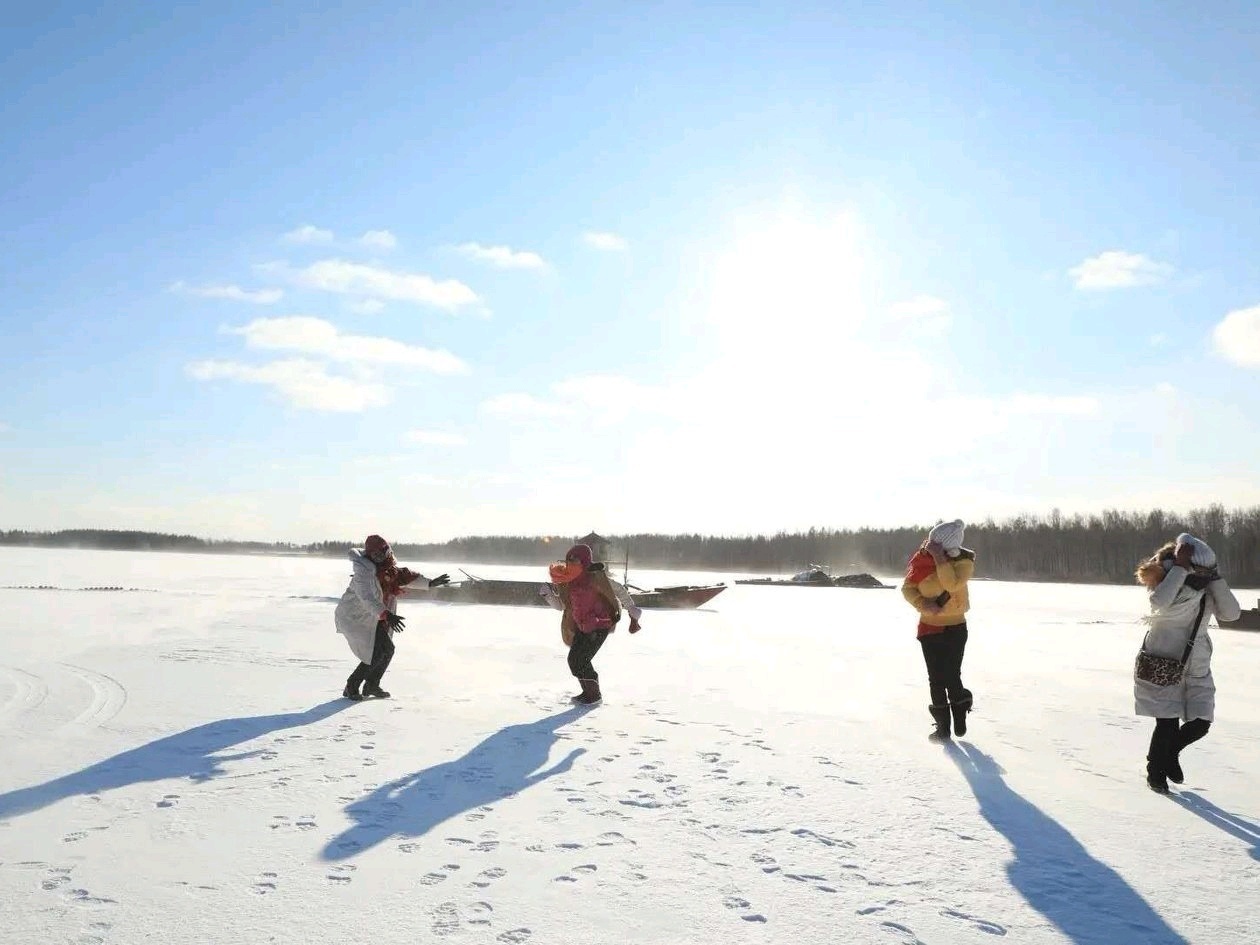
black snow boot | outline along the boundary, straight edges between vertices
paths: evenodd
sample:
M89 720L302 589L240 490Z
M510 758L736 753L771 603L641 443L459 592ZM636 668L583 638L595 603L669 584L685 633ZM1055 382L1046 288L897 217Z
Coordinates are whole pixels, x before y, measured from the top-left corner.
M373 685L369 684L363 691L363 698L389 699L391 695L388 691L383 690L379 685Z
M343 698L353 701L362 701L363 697L359 691L359 685L356 681L348 680L343 690Z
M598 705L602 700L602 696L599 685L598 680L590 679L580 679L579 681L582 687L582 694L575 699L576 703L580 705Z
M936 727L929 735L929 739L935 741L948 741L951 737L950 727L951 721L951 713L949 704L930 705L929 710L936 723Z
M1194 719L1180 726L1179 731L1168 747L1166 761L1166 772L1169 780L1177 784L1183 784L1185 779L1179 758L1181 751L1190 744L1204 737L1210 728L1211 723L1204 719Z
M1158 793L1169 794L1168 777L1170 769L1170 761L1175 755L1175 742L1178 732L1178 723L1176 719L1166 719L1160 718L1152 735L1147 756L1147 783L1150 788Z
M950 706L952 717L954 733L960 737L965 735L967 731L966 715L972 710L973 700L971 691L964 689L962 698L951 702Z

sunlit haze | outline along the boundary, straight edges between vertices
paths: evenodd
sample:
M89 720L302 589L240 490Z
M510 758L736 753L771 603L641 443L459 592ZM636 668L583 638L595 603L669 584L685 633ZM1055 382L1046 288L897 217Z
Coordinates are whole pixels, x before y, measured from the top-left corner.
M1252 5L835 5L636 4L332 6L280 2L258 6L30 8L5 35L5 173L0 184L0 529L127 528L246 539L305 541L385 532L399 540L434 541L462 535L656 531L729 534L923 523L943 517L1260 504L1260 237L1256 228L1260 11Z

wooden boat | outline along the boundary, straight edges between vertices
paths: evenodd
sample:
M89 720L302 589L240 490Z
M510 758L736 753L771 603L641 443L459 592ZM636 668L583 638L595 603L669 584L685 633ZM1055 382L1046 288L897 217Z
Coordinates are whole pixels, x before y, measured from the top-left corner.
M483 579L468 575L466 580L431 589L418 589L408 593L408 600L516 606L551 606L548 592L551 586L548 582ZM646 609L694 609L706 603L727 588L724 583L709 585L685 585L662 587L646 590L629 585L628 590L632 600L640 607Z
M705 604L727 588L725 583L709 585L685 585L661 587L650 590L630 589L631 598L640 607L646 609L693 609Z
M807 570L799 572L788 579L766 578L736 580L735 584L748 585L807 587L887 588L891 586L884 584L872 575L864 573L836 576L831 575L829 569L816 565L811 565Z
M1218 623L1222 629L1260 631L1260 600L1257 608L1243 609L1238 620L1226 622L1218 619Z

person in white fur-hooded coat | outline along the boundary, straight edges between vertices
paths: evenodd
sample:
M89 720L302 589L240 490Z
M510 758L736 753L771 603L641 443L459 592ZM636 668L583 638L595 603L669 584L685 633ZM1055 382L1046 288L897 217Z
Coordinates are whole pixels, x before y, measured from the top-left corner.
M1151 655L1181 660L1194 633L1194 642L1178 683L1165 686L1139 678L1134 679L1135 710L1138 715L1156 719L1147 758L1147 783L1153 790L1167 794L1169 780L1179 784L1185 779L1180 763L1181 750L1206 735L1214 718L1215 686L1211 668L1213 645L1206 626L1212 617L1228 622L1239 618L1241 605L1217 569L1216 554L1206 542L1184 532L1162 547L1140 565L1134 575L1149 591L1150 614L1142 618L1149 628L1142 648Z
M405 619L397 614L397 601L406 591L406 586L425 577L408 568L399 566L387 541L377 534L367 537L363 551L352 549L347 553L353 566L350 582L335 611L336 631L345 637L353 653L361 662L348 678L342 696L357 702L366 697L388 698L390 694L381 688L381 681L394 655L393 634L404 631ZM449 576L444 574L427 582L431 588L449 583Z

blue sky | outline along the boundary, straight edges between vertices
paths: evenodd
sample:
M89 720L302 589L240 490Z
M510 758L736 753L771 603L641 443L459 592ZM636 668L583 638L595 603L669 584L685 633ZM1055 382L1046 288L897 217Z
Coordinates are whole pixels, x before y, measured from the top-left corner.
M1250 4L824 4L589 3L381 5L272 3L184 7L48 4L6 16L4 174L0 181L0 528L118 527L296 541L384 532L401 540L437 540L462 534L691 531L731 534L822 526L855 527L1035 511L1260 504L1260 227L1260 13Z

